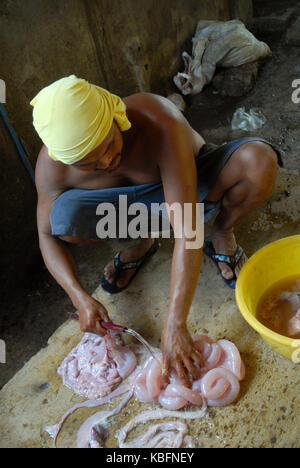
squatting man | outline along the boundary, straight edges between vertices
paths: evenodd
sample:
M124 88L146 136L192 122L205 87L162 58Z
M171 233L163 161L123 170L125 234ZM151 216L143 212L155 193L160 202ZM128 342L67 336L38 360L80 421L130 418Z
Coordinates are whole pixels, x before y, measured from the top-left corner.
M277 175L277 166L281 161L278 151L263 138L244 138L219 146L207 143L190 125L173 103L163 97L148 93L138 93L122 99L104 89L72 75L61 79L42 90L32 101L34 126L44 144L39 154L36 169L36 181L38 193L38 205L37 214L40 248L48 270L67 293L80 316L81 331L103 335L107 332L100 325L101 320L110 321L108 311L83 288L77 273L74 261L67 247L67 243L98 242L96 227L99 217L95 214L100 203L112 203L117 206L120 195L126 195L130 203L141 202L151 209L151 203L190 204L194 207L192 218L196 218L197 203L204 203L206 221L216 209L218 213L213 225L210 238L206 239L203 247L196 249L186 249L187 240L185 236L175 238L172 261L170 294L161 343L166 383L170 367L175 368L183 383L189 386L189 373L197 377L198 366L202 364L201 357L195 349L187 327L187 319L194 295L200 270L203 251L212 258L227 285L234 289L237 276L247 259L241 247L237 244L234 234L234 225L268 198L274 187ZM122 250L105 268L101 283L104 290L112 294L121 292L126 288L146 260L159 249L158 239L150 235L146 238L141 238L138 245ZM179 228L170 212L170 222L174 231Z

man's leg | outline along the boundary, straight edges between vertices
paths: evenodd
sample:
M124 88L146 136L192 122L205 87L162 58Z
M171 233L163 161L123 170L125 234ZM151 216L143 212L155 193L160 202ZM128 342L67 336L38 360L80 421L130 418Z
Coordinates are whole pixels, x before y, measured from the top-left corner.
M207 196L206 201L215 202L222 199L221 209L212 228L211 237L216 253L220 254L231 255L235 253L237 246L233 230L235 225L239 220L262 204L270 195L276 183L278 158L276 152L268 144L258 141L254 141L243 144L235 151L221 172L218 178L215 186ZM224 263L219 264L223 276L227 279L233 278L234 274L228 265ZM238 275L247 258L243 255L235 270L235 274Z
M120 195L127 195L129 204L136 201L132 194L136 194L132 187L119 187L101 190L92 190L73 189L63 193L54 203L50 217L52 234L69 243L76 244L82 243L91 244L104 242L96 236L96 226L99 221L100 217L96 215L97 206L102 203L114 203L118 200ZM121 252L120 256L120 260L124 262L134 261L144 256L154 242L154 239L141 239L137 241L127 249ZM136 270L132 269L120 273L117 283L119 287L125 286ZM114 282L115 276L114 261L111 261L105 268L105 276L109 282Z
M120 258L121 262L133 262L143 257L146 253L151 247L156 240L153 238L141 238L137 243L135 242L133 246L120 252ZM136 269L130 269L118 273L117 287L121 288L125 287L129 282L134 273L135 273ZM104 268L104 273L106 280L110 283L114 283L116 276L116 272L114 264L114 259Z
M151 214L151 203L164 203L164 193L162 183L158 183L154 184L145 184L134 187L135 199L131 201L142 203L148 208L148 214ZM141 238L138 242L134 242L128 249L120 251L120 260L123 262L133 262L143 257L155 242L154 238L148 237L150 238ZM117 286L123 288L128 284L136 269L130 269L117 273L114 264L114 259L104 268L104 274L107 281L113 283L118 275ZM148 219L149 227L151 224L151 218Z
M123 262L133 262L144 256L154 243L155 239L150 238L144 239L141 238L128 248L120 252L120 260ZM66 236L57 236L62 240L69 243L76 244L82 243L89 244L93 244L103 242L103 240L87 239L82 238L78 237ZM135 269L130 269L119 273L118 274L117 286L121 288L125 286L129 283L130 279L135 272ZM116 277L116 273L114 265L114 259L104 268L104 273L105 277L110 283L114 282Z

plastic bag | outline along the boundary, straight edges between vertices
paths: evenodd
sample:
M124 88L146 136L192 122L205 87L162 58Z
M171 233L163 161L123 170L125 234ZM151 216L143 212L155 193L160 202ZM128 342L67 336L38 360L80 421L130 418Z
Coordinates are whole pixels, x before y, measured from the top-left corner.
M233 116L231 126L234 131L240 129L246 131L253 131L260 128L265 124L267 120L260 109L256 108L250 109L249 113L246 112L245 107L241 107L236 110Z
M233 20L228 22L200 21L198 24L195 36L193 39L193 45L192 58L187 52L183 52L182 56L184 61L185 69L183 73L178 73L174 78L174 82L184 95L192 94L193 95L202 91L203 87L211 81L215 72L217 65L228 68L235 67L258 60L260 58L271 55L271 51L267 44L258 40L249 32L241 21L237 20Z

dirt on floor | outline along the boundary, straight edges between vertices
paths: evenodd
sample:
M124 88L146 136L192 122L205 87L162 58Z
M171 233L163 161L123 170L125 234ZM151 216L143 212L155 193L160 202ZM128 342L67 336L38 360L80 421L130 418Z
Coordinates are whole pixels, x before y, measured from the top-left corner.
M292 85L293 80L300 79L300 48L287 44L284 31L280 37L271 36L268 42L274 55L263 65L254 88L246 96L239 98L223 97L215 91L212 85L207 87L200 95L187 99L188 107L186 115L191 124L207 141L219 144L244 136L260 136L277 145L282 151L286 169L295 175L300 173L299 153L300 149L300 104L294 104L291 98L293 90ZM32 286L14 298L14 284L11 285L11 301L7 304L3 304L3 312L0 317L0 335L7 345L7 365L1 365L0 390L28 360L47 344L48 339L65 320L67 312L74 311L71 302L64 292L56 283L44 267L32 274ZM109 243L108 246L77 246L72 248L84 286L92 293L99 284L103 267L115 254L114 244ZM243 105L247 110L259 107L268 120L263 128L251 133L231 130L231 122L234 111ZM289 178L286 177L286 186L282 187L281 199L290 195ZM259 10L262 16L273 12ZM261 2L255 2L257 13ZM295 191L292 196L299 196L299 192Z

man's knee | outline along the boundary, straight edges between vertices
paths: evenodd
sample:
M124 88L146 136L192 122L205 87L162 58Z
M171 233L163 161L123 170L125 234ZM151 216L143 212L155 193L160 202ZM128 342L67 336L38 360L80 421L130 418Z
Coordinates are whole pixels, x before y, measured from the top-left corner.
M278 157L274 149L266 143L259 141L248 142L243 149L242 154L242 158L245 166L244 169L244 175L247 180L251 182L252 189L263 197L267 197L272 191L276 183L278 168Z

